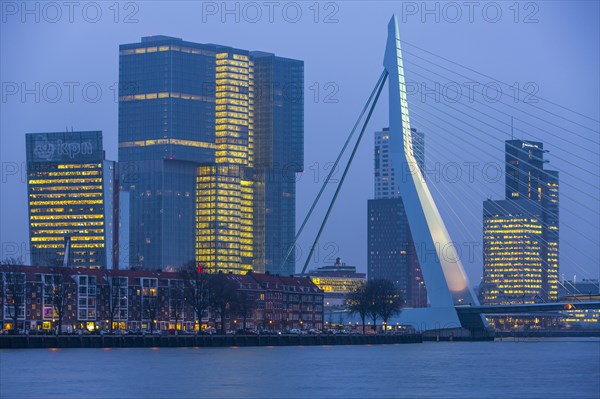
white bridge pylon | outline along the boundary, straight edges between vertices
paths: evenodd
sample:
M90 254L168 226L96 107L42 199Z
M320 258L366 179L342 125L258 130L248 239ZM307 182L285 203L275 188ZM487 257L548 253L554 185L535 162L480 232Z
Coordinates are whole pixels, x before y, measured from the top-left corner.
M400 316L400 323L412 325L419 330L454 328L461 326L455 305L480 305L470 286L454 244L451 239L425 180L420 172L414 155L399 32L395 14L388 23L388 33L384 61L384 69L388 72L389 104L390 155L395 170L400 192L404 205L410 229L428 294L429 307L423 308L405 309Z

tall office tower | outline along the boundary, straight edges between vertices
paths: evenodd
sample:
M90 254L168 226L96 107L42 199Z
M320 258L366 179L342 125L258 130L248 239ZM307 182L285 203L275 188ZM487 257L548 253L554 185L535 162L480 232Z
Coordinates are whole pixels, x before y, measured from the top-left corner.
M181 266L195 260L195 190L197 171L200 162L215 162L215 120L216 46L191 43L165 36L143 37L141 43L120 45L119 71L119 171L122 188L130 193L130 268L167 269Z
M148 269L169 269L192 263L200 264L210 271L221 270L235 272L261 268L263 263L256 255L264 244L256 227L255 214L261 207L255 195L257 179L254 168L256 147L254 113L254 67L249 51L211 44L197 44L166 36L143 37L141 43L120 45L119 142L120 171L124 189L130 192L130 255L130 266Z
M482 288L483 302L492 304L545 302L558 299L559 232L558 227L558 171L544 170L543 143L519 140L509 140L505 142L506 176L506 199L498 201L488 200L484 202L484 272Z
M303 92L304 85L303 62L285 58L262 52L250 52L254 62L255 94L255 167L257 174L257 180L255 186L255 270L288 276L295 273L295 252L293 248L285 261L288 250L295 238L296 174L303 171L304 157L303 137L304 133L304 107Z
M116 192L115 171L115 162L105 160L102 142L102 131L82 131L80 132L34 133L26 134L26 148L28 187L29 221L31 252L31 264L42 266L56 266L66 264L72 267L111 268L116 267L118 252L116 247L114 230L118 216L114 205Z
M411 129L415 152L415 157L418 163L414 169L403 171L395 170L391 162L389 151L389 130L385 128L375 134L375 199L368 201L368 279L387 279L393 282L405 299L407 306L416 307L422 307L427 305L427 294L406 214L399 191L397 180L409 173L422 173L424 166L424 135L415 129Z
M237 50L229 48L219 48L216 54L216 116L214 129L216 150L215 164L199 167L198 172L196 194L197 199L196 226L196 262L211 271L219 270L238 273L253 270L254 246L254 178L253 174L254 154L254 117L253 66L247 51Z

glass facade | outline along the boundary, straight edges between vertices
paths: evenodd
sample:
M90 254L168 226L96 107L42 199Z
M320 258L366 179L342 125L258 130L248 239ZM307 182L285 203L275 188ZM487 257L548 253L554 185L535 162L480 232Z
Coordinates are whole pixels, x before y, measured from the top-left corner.
M102 133L98 131L80 132L34 133L26 135L26 144L31 261L33 265L53 266L61 265L66 261L70 267L101 267L112 268L115 252L113 229L114 207L113 207L115 183L114 176L115 162L105 161L102 143ZM65 258L66 247L69 252Z
M188 262L193 262L195 257L194 242L195 188L197 167L200 162L213 162L215 154L215 62L216 46L196 44L165 36L143 37L140 43L121 45L119 61L119 171L121 188L129 193L130 224L129 267L152 269L164 269L178 267Z
M221 271L238 273L253 270L254 244L254 184L253 180L254 148L254 97L253 66L247 52L230 50L216 54L216 115L215 124L216 146L215 165L199 167L196 190L197 205L196 216L196 262L211 272Z
M256 172L255 201L255 271L266 272L287 276L295 273L295 251L292 252L284 264L286 254L295 237L296 175L304 170L304 65L302 61L289 59L262 52L251 52L254 63L255 93L255 166Z
M260 183L255 168L255 156L258 144L255 117L255 87L259 81L254 75L254 58L248 51L210 44L197 44L166 36L143 37L141 42L120 46L119 122L119 152L121 187L130 193L130 266L148 269L173 269L192 262L199 263L211 270L264 270L264 249L266 232L264 220L265 208L265 182ZM281 151L263 138L260 145ZM260 97L261 107L277 107L279 103L265 103ZM302 107L298 115L294 112L293 118L302 117ZM291 133L277 130L277 136ZM293 208L290 220L295 217Z
M215 272L220 271L238 273L252 270L253 250L252 197L252 182L242 178L240 165L232 164L200 166L198 173L196 191L197 198L196 223L196 262L204 267L209 272Z
M483 239L484 251L484 302L488 304L514 304L539 302L543 296L542 249L543 245L541 212L539 207L527 200L505 200L501 201L485 201L484 206L484 235Z
M498 201L488 200L484 202L483 216L484 230L484 274L481 290L482 300L488 304L508 304L544 302L557 300L559 277L558 171L544 170L543 143L518 140L508 140L505 147L506 171L506 199Z

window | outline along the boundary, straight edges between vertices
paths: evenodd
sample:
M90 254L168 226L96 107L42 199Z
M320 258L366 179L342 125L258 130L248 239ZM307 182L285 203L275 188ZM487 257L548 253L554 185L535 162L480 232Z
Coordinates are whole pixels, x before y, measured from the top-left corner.
M96 276L79 276L78 283L78 320L96 320Z

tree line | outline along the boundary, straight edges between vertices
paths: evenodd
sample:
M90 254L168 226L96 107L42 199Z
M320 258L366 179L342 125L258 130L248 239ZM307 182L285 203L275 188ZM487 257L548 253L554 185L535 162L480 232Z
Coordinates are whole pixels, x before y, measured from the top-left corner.
M196 323L200 326L203 317L210 310L213 320L221 319L220 332L225 333L225 320L234 315L242 320L242 329L247 328L247 320L252 318L253 311L257 308L257 293L240 289L239 285L224 273L204 273L191 263L179 270L181 279L169 287L168 299L157 290L154 294L140 298L144 303L142 316L150 321L152 329L156 328L156 320L166 301L170 301L169 316L177 323L183 319L186 306L193 310ZM57 334L61 331L68 311L67 306L70 300L77 295L76 284L67 267L52 267L44 282L44 295L48 304L52 305ZM25 275L17 266L3 263L0 267L0 291L7 315L12 321L12 333L16 333L18 322L22 318L27 296ZM122 277L105 275L106 284L97 284L97 297L103 300L98 305L104 305L110 331L113 331L114 321L119 319L119 312L127 307L127 285Z
M187 303L194 311L196 319L199 325L204 314L210 310L216 320L218 317L221 321L220 328L220 333L225 334L225 319L234 314L240 316L242 320L242 328L246 329L247 325L247 321L251 316L257 304L257 298L255 293L239 289L240 287L225 274L221 273L203 273L193 265L189 265L180 270L182 277L182 283L179 295L183 298L183 302Z
M365 332L366 319L369 318L373 321L373 327L376 331L377 322L380 318L385 326L389 319L401 312L403 300L400 294L391 281L383 279L374 279L366 282L358 286L347 295L346 302L347 307L352 313L356 314L361 318L363 335Z

